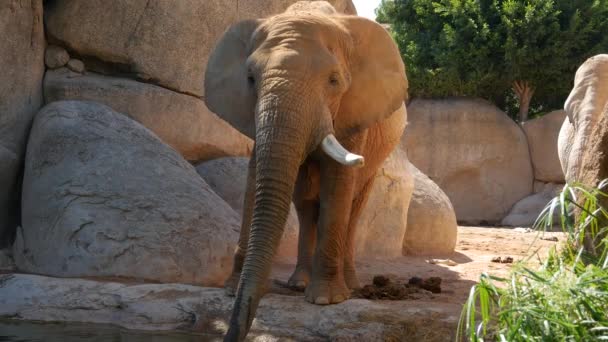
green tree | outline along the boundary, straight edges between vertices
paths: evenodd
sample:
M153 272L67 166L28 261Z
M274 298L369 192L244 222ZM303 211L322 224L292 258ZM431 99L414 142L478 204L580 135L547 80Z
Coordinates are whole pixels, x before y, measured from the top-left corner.
M390 24L393 35L398 44L407 67L413 96L424 97L473 96L487 98L513 115L517 114L520 121L527 120L529 112L536 113L556 108L561 108L571 86L575 69L587 58L602 51L608 53L608 0L383 0L376 12L378 21Z

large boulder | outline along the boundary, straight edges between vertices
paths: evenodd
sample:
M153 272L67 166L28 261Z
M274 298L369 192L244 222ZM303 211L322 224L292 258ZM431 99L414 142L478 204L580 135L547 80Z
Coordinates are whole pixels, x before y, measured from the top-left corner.
M530 151L534 172L534 178L539 181L545 182L564 183L564 174L562 170L558 155L557 143L560 130L566 116L565 110L557 110L549 113L539 118L524 122L523 129L526 135Z
M454 209L448 197L436 184L413 165L409 163L408 167L414 179L414 189L409 206L407 220L407 227L403 241L403 255L423 255L434 256L451 254L455 249L457 238L457 222Z
M501 221L501 225L505 226L524 227L532 227L542 212L549 203L563 188L563 184L548 183L538 192L523 199L516 203L505 218ZM559 215L559 209L556 209L553 222L557 224Z
M12 244L15 228L18 222L19 182L28 131L33 117L36 112L40 107L42 102L42 81L44 73L44 58L45 44L43 23L42 19L43 11L42 0L23 1L19 0L1 0L0 5L0 63L2 70L0 74L0 248Z
M142 125L103 105L90 102L64 101L49 104L39 112L34 122L27 150L23 192L22 228L18 230L13 252L17 266L21 271L65 277L121 277L155 281L221 285L231 270L232 254L238 237L239 217L198 175L194 167Z
M244 195L246 186L249 158L236 158L221 158L207 161L197 165L196 169L199 174L211 188L218 195L225 201L242 217L244 200ZM277 259L283 262L294 260L297 255L298 232L299 226L297 214L293 203L288 217L282 239L276 254Z
M114 74L129 74L142 80L158 84L175 91L200 97L204 95L203 80L209 55L219 37L231 24L243 19L262 17L284 11L295 0L259 0L255 1L221 0L189 0L167 1L131 0L64 0L60 1L48 1L45 10L47 33L51 41L81 55L90 70ZM331 0L338 10L354 12L354 8L350 0Z
M243 135L208 109L202 100L157 86L127 79L104 76L91 73L81 75L63 68L47 72L44 81L44 94L46 103L61 100L81 100L94 101L110 106L116 111L130 116L151 130L166 143L173 147L188 160L199 161L225 156L243 156L251 154L252 140Z
M434 181L447 194L455 208L457 219L461 222L469 224L498 223L516 202L533 192L533 173L527 141L522 129L503 112L489 102L479 99L455 98L437 100L415 99L408 106L408 118L409 124L402 139L402 146L413 164Z
M358 223L355 244L355 253L356 257L383 258L391 258L401 256L403 251L403 240L406 233L409 206L414 186L414 180L408 167L409 163L405 152L397 147L386 160L375 176L375 180L366 205L363 210Z
M576 181L580 171L584 155L592 141L590 137L598 123L602 112L608 101L608 54L602 54L590 58L581 65L576 73L573 88L565 104L565 110L568 116L564 121L560 132L558 145L560 162L567 182Z

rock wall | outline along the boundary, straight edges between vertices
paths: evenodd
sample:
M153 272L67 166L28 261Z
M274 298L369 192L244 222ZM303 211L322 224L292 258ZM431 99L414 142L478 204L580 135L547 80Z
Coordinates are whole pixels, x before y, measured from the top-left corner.
M402 146L413 164L444 190L454 206L459 222L470 224L490 223L494 224L499 222L516 202L532 193L534 176L527 141L522 129L503 112L488 102L476 99L457 98L440 100L415 99L408 105L409 123L402 140Z
M42 105L42 81L44 73L44 56L45 42L43 24L43 7L42 0L1 0L0 5L0 65L3 69L0 73L0 248L11 245L18 222L20 182L27 135L34 115Z

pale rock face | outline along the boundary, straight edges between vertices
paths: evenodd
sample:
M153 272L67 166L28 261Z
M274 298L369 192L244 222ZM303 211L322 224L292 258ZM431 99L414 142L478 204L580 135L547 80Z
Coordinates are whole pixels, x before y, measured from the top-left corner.
M402 255L403 241L406 231L408 215L408 210L414 186L414 179L409 169L407 156L403 150L396 148L386 160L375 176L375 180L366 205L363 209L357 227L355 242L355 252L356 258L392 258Z
M47 321L82 322L112 324L126 328L142 330L168 330L177 329L202 333L212 341L220 338L226 332L234 298L225 296L223 289L208 288L178 284L148 284L134 285L77 279L62 279L20 274L0 275L0 317ZM267 294L261 301L248 337L253 341L418 341L436 342L455 339L461 304L437 303L433 300L401 301L373 301L361 299L351 299L339 304L326 306L316 305L305 302L302 296Z
M247 179L247 174L249 158L241 157L233 158L220 158L204 162L197 165L196 169L199 174L216 194L217 194L225 201L239 214L239 218L242 218L245 191ZM292 203L282 239L276 254L277 259L283 262L294 261L297 254L298 231L299 227L297 213Z
M532 227L543 210L549 203L562 189L564 185L562 184L546 183L541 190L523 199L515 204L507 216L501 221L501 225L517 227ZM556 209L553 222L558 224L559 209Z
M408 167L414 178L414 189L408 210L407 227L403 243L403 255L421 255L432 256L449 255L454 251L457 239L457 222L454 209L448 197L436 184L413 165L409 163Z
M93 101L110 106L116 111L126 114L151 130L166 143L173 147L188 160L199 161L225 156L242 156L249 155L253 144L252 140L243 135L208 109L203 101L194 97L174 92L158 86L121 78L109 77L91 73L80 75L65 69L47 71L44 83L46 103L61 100L80 100Z
M534 176L525 135L520 127L505 114L493 105L483 100L462 98L435 100L415 99L408 106L408 126L402 140L402 146L406 151L411 162L438 185L449 197L454 207L458 221L469 224L490 223L498 223L516 202L532 193Z
M557 143L560 130L567 113L562 110L558 110L547 114L539 118L527 121L522 125L527 138L534 169L534 179L544 182L564 183L564 174L562 170L558 155Z
M94 57L95 64L87 65L90 70L111 73L119 71L129 74L139 79L154 83L175 91L200 97L204 95L203 80L209 55L220 36L230 25L244 19L263 17L283 12L295 0L259 0L255 1L221 0L182 0L178 1L118 0L64 0L50 2L45 9L47 33L50 38L82 56ZM351 0L335 0L331 2L339 12L356 13Z
M36 116L28 145L24 180L22 228L18 230L13 252L17 266L21 271L65 277L119 277L149 281L190 283L220 286L231 271L232 254L238 238L239 217L198 175L195 169L176 152L164 144L149 130L126 116L113 111L108 107L91 102L63 101L47 105Z
M590 137L599 120L601 114L608 101L608 54L602 54L590 58L582 64L576 72L574 86L565 104L565 110L568 117L564 121L559 137L559 155L562 168L567 182L572 182L577 180L583 161L583 156L590 143Z
M33 116L40 107L42 102L42 82L44 71L44 60L45 42L42 16L43 12L42 0L23 1L17 0L1 0L0 5L0 65L4 67L0 75L0 248L11 244L17 222L19 183L19 176L22 165L27 135Z
M69 61L70 57L67 51L63 48L59 46L51 45L46 48L45 54L45 64L49 69L54 69L65 66Z

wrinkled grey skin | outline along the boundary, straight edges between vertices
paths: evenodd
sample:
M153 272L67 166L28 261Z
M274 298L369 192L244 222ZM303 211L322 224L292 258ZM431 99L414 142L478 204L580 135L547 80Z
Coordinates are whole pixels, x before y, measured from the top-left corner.
M229 29L217 45L210 59L206 76L206 100L209 108L244 133L255 139L255 148L250 162L239 245L235 254L234 272L225 285L231 291L236 290L236 299L226 341L243 341L250 327L270 273L272 260L283 231L292 196L300 219L300 230L298 264L289 284L306 288L306 300L318 304L338 303L349 298L350 288L358 286L354 265L352 245L357 218L364 205L376 170L398 142L405 125L405 110L403 102L407 95L407 81L404 67L397 49L387 32L376 23L359 17L330 14L326 11L297 9L266 19L240 22ZM365 157L365 167L357 169L340 164L326 155L319 146L329 134L333 134L346 149Z

